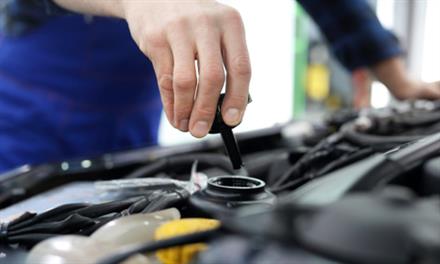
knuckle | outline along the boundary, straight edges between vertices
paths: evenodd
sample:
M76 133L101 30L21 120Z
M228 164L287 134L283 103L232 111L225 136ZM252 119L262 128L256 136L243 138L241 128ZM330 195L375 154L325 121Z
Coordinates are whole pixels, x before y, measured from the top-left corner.
M168 100L164 100L162 101L163 107L164 109L168 116L169 115L173 112L172 108L173 110L173 105L172 101Z
M248 94L243 94L239 93L241 94L236 94L232 95L225 99L225 104L230 105L242 107L247 104L248 98Z
M231 70L230 68L231 73L236 75L246 77L250 77L252 73L251 67L250 60L249 56L243 55L241 56L239 56L233 59L231 63Z
M242 23L242 19L241 15L237 9L231 7L227 7L224 13L224 18L228 21L234 24L240 24Z
M187 104L185 105L180 105L177 107L176 108L174 112L175 112L175 116L178 120L184 118L188 117L192 111L192 106L191 104Z
M223 70L217 69L213 67L212 68L208 67L206 70L204 78L206 82L210 83L208 84L222 85L225 81L225 76Z
M159 88L166 94L172 93L173 91L172 79L171 75L167 74L163 74L159 76L159 80L158 85L159 83Z
M213 17L207 13L203 12L200 13L195 15L194 17L194 21L199 25L208 25L212 24L213 20Z
M191 91L194 89L195 89L196 84L196 80L195 77L192 77L192 74L183 74L181 75L176 75L174 78L173 82L175 89L185 92L186 91Z
M188 18L184 16L180 15L182 16L177 16L170 20L166 22L165 26L167 30L169 30L172 32L180 31L187 26L188 22Z
M145 33L144 42L144 46L154 49L158 49L167 47L167 41L165 37L164 36L163 32L159 31L150 31Z
M195 109L196 114L200 117L204 119L212 119L214 116L216 112L215 105L214 107L211 105L202 105Z

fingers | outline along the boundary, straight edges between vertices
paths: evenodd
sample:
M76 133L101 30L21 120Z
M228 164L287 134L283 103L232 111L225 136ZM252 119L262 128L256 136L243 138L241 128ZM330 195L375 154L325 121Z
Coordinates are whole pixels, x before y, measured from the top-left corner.
M440 98L440 82L435 82L437 83L426 83L422 85L422 92L421 96L418 97L422 99L435 100L439 100Z
M440 82L428 83L423 82L418 80L410 80L404 85L398 86L399 90L389 88L395 98L399 100L414 100L418 99L431 100L440 100Z
M233 126L240 123L244 113L247 104L249 91L249 85L251 77L251 69L249 55L247 48L243 24L240 16L238 12L231 12L225 23L225 27L223 37L223 54L227 71L227 82L225 99L222 106L222 115L226 124Z
M182 28L176 28L169 37L169 38L174 60L173 79L174 101L174 107L173 114L174 116L173 125L180 130L186 132L189 128L189 122L192 110L197 82L197 79L195 69L195 54L193 42L192 42L188 33L185 34L186 30L183 26Z
M433 91L434 89L435 98L433 99L440 100L440 81L438 81L431 84L432 86Z
M202 32L197 32L199 39L197 43L199 74L199 81L196 98L191 116L190 125L190 131L193 136L200 138L205 136L209 131L212 125L215 115L219 96L225 81L225 76L224 72L220 41L220 33L212 29L210 30L202 30Z
M156 74L157 79L162 102L164 111L170 123L173 124L174 122L174 102L173 79L173 57L171 51L169 47L165 47L160 49L155 50L154 54L151 58Z

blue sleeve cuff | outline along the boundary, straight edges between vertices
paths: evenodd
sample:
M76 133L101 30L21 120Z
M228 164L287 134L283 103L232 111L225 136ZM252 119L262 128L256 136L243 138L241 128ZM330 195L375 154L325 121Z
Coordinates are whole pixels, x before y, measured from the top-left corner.
M354 70L359 68L372 66L384 60L394 57L402 55L402 51L398 42L397 37L389 31L382 28L372 27L366 27L360 31L343 37L344 38L339 39L332 44L332 49L337 58L350 70Z
M314 20L318 25L328 41L331 49L342 64L350 70L354 70L358 68L372 66L383 60L393 57L398 56L402 54L397 38L390 32L383 28L376 16L374 12L365 0L297 0Z

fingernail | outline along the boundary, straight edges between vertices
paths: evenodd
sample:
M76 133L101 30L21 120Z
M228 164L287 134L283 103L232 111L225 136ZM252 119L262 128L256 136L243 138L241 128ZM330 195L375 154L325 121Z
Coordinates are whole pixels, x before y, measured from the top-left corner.
M227 110L224 117L224 121L228 124L231 125L235 125L239 123L240 121L240 111L236 108L231 108Z
M188 119L184 119L180 121L179 125L179 129L182 131L186 132L188 131L188 127L189 121Z
M196 137L202 137L206 135L209 131L209 127L207 122L205 121L198 121L194 126L192 132L192 134Z

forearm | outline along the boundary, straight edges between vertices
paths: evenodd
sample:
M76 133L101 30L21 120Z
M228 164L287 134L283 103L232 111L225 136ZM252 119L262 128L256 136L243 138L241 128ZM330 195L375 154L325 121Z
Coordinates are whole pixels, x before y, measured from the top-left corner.
M397 98L406 97L405 87L407 87L411 81L405 68L404 62L401 57L394 57L382 61L371 68L372 71L378 80L387 86L389 89Z
M123 0L53 0L55 3L64 8L76 12L86 14L105 16L110 16L122 18L124 17L123 4Z

